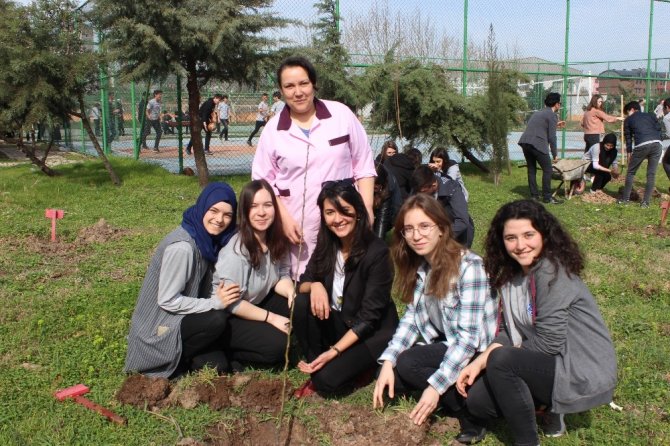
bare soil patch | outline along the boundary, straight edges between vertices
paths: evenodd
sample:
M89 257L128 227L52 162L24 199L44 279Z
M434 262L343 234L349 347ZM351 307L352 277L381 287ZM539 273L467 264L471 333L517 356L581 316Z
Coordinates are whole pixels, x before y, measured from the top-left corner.
M128 377L116 397L119 402L132 405L139 408L155 408L176 407L193 408L200 404L206 404L213 410L220 410L230 407L243 409L243 414L232 419L226 417L208 429L205 438L200 442L190 438L183 439L185 445L220 446L273 444L292 445L318 444L326 438L333 446L384 445L438 445L442 443L435 437L458 431L457 421L452 419L415 426L406 414L389 410L383 413L368 408L326 399L308 399L303 402L305 414L314 421L309 422L293 416L285 415L280 430L278 425L282 391L282 381L278 378L268 379L253 373L217 378L202 382L192 382L186 386L181 385L182 381L173 384L165 380L136 375ZM285 397L288 402L294 389L287 385Z
M112 227L108 224L104 218L101 218L97 223L92 226L86 228L82 228L79 232L75 243L79 244L100 243L105 243L112 240L115 240L127 234L130 231Z
M606 193L601 190L592 193L590 192L585 192L581 197L584 202L595 204L612 204L616 202L616 198L613 197Z

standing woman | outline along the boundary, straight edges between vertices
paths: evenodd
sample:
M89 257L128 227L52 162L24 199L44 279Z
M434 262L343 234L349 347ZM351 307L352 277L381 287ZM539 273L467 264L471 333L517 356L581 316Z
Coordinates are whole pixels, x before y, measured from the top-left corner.
M300 292L296 300L294 316L295 332L306 359L297 365L300 370L311 375L311 380L295 393L297 397L305 396L315 391L331 394L351 385L358 376L377 367L376 360L391 338L398 322L396 307L391 298L393 270L387 245L372 232L364 203L360 195L349 181L339 181L325 185L318 198L321 220L316 248L301 279Z
M539 445L535 412L537 405L548 407L543 432L548 436L561 436L565 431L564 414L580 412L611 402L617 379L616 355L610 337L595 300L580 277L584 262L578 246L553 215L540 204L529 199L505 204L496 214L487 235L485 264L493 286L499 290L501 298L498 335L488 349L461 372L457 382L458 391L466 398L468 412L481 419L504 416L514 436L515 445Z
M323 182L332 180L353 179L363 199L368 214L371 220L375 171L371 150L366 133L355 114L345 105L334 101L320 100L314 96L317 89L317 76L313 64L303 57L289 57L283 61L277 71L277 80L286 105L282 111L270 120L260 138L252 166L252 179L266 179L278 197L279 211L284 231L292 244L290 251L292 272L296 278L304 269L313 252L319 227L320 216L316 201Z
M269 366L280 364L283 360L288 330L289 307L293 299L293 284L289 276L288 252L288 242L282 230L281 222L277 216L278 210L277 201L270 185L265 180L255 180L245 185L241 192L239 201L238 232L220 252L213 279L214 296L224 297L226 285L234 284L240 291L239 299L227 306L226 310L231 313L224 334L222 346L229 360L245 364Z
M422 391L422 395L410 414L411 421L420 425L441 405L453 412L462 408L453 386L459 373L479 352L483 352L494 337L496 321L496 302L492 297L482 259L454 240L449 219L441 205L433 198L425 194L417 194L409 198L402 206L395 224L392 253L396 268L396 286L407 309L390 343L378 360L383 364L374 390L373 407L383 407L383 394L387 386L390 399L396 394L416 390Z
M602 110L603 106L603 99L601 95L597 94L591 97L591 99L584 114L581 122L581 126L584 130L585 152L586 152L594 145L600 142L601 138L605 134L604 122L612 123L618 120L623 121L623 117L617 117L609 115Z
M182 224L163 239L153 256L147 271L131 321L125 367L125 372L137 372L157 377L175 377L187 371L197 369L207 364L223 372L227 369L226 359L217 341L223 332L226 318L223 310L229 299L234 299L240 294L236 286L222 287L221 296L211 296L211 269L222 246L226 244L235 232L235 213L237 204L235 194L231 187L224 183L210 183L200 194L195 205L184 211Z

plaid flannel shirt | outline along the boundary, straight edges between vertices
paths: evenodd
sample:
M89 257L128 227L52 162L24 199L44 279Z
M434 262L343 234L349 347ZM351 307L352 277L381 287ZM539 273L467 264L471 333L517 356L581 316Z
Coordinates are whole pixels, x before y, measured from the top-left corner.
M496 329L497 310L496 299L492 294L481 257L467 250L461 258L458 285L443 298L438 300L446 339L447 350L439 367L427 381L442 395L455 382L459 373L470 361L476 352L483 352L494 338ZM430 271L428 265L424 265L418 271L417 285L414 293L413 302L409 304L390 343L378 360L380 364L389 359L395 367L399 355L422 339L429 343L435 342L441 334L430 321L424 299L436 299L424 294L425 282Z

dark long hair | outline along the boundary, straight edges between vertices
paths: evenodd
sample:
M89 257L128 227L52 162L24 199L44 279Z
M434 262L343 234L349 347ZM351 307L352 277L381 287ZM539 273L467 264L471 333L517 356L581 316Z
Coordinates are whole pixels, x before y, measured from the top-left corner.
M436 252L431 265L431 271L426 288L426 293L438 299L444 298L455 285L454 279L459 277L461 253L464 247L455 240L450 220L441 204L432 197L426 194L421 193L409 197L403 204L398 213L393 230L394 237L391 252L396 268L395 281L396 287L400 292L401 299L406 303L412 303L416 280L416 272L425 259L410 248L402 234L404 226L404 218L407 212L414 209L420 209L435 223L443 234L435 248Z
M283 231L276 197L272 188L266 180L252 180L244 186L240 193L238 212L238 227L240 244L247 250L252 268L256 269L259 268L261 260L264 254L260 245L254 234L249 218L251 207L256 193L262 189L266 190L270 194L275 213L274 220L266 232L266 243L270 254L270 258L273 263L277 262L287 253L289 242Z
M329 200L340 213L356 219L353 236L353 243L348 257L345 263L345 271L350 271L356 268L358 263L375 237L370 225L368 214L362 198L351 182L345 180L326 184L319 195L317 201L321 215L321 221L315 249L313 254L316 276L325 277L334 271L337 254L337 250L341 248L341 240L327 227L323 211L325 200ZM355 215L343 211L342 200L354 207Z
M485 240L485 251L484 264L493 287L498 288L508 282L515 276L522 273L522 266L510 256L505 248L503 236L504 226L507 221L513 219L525 219L530 220L532 227L541 234L543 241L543 246L541 258L546 258L556 265L561 265L570 274L579 275L584 267L584 259L577 244L555 216L545 209L543 205L533 200L518 200L504 205L499 209L492 221Z

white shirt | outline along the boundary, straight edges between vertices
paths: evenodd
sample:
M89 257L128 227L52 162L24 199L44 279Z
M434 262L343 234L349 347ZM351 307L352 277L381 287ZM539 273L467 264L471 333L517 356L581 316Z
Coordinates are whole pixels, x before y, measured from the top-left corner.
M338 250L334 273L333 283L331 295L331 308L337 311L341 311L342 307L345 276L344 266L345 262L341 250Z

